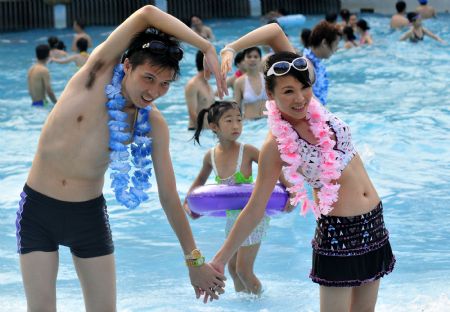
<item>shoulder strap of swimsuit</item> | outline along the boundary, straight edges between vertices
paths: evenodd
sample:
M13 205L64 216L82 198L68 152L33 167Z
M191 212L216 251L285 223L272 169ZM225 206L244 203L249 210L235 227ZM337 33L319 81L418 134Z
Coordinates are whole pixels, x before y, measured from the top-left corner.
M217 177L218 175L218 173L217 168L215 162L215 147L211 148L211 161L214 172Z
M244 143L243 145L241 142L240 147L237 163L237 166L235 172L239 172L240 170L240 169L242 162L243 157Z

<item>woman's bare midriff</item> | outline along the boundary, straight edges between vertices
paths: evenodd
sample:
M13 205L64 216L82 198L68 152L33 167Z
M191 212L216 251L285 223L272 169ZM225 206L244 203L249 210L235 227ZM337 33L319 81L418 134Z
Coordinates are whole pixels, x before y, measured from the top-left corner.
M265 106L265 102L261 101L257 101L259 102L244 104L244 118L247 119L257 119L263 117L264 117L263 111Z
M367 213L374 209L380 201L380 199L370 179L358 154L357 153L343 171L339 180L338 181L340 185L338 201L334 204L334 208L329 215L338 216L355 216ZM315 195L318 190L314 189Z

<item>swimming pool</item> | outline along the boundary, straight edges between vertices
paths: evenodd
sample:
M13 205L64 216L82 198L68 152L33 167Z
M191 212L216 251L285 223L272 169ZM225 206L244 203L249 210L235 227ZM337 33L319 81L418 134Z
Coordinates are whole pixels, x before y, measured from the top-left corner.
M356 146L365 162L367 170L384 202L386 221L397 262L395 271L382 280L376 311L446 311L450 303L450 247L448 240L450 233L450 135L449 49L428 38L418 44L398 41L399 33L391 33L388 28L389 17L371 15L367 17L376 44L369 48L340 51L326 62L330 77L329 108L350 124ZM229 279L226 294L218 301L207 305L195 300L178 242L169 225L158 201L155 182L149 201L141 209L130 211L118 205L113 196L107 179L105 186L105 196L109 204L110 219L116 248L118 300L118 311L318 311L318 287L308 279L311 261L310 243L314 227L314 216L300 217L298 211L272 219L271 228L256 260L255 270L266 290L260 299L236 295ZM0 311L27 311L18 263L14 223L20 192L30 167L42 125L48 113L48 109L31 108L26 86L26 72L32 61L35 45L44 41L50 33L60 36L69 45L71 38L68 31L35 30L28 32L1 34L0 39L1 70L0 75L0 128L2 140L0 151ZM186 56L182 63L182 77L158 103L170 125L172 155L181 199L197 174L205 151L215 143L212 135L202 136L202 146L194 146L187 131L187 114L184 102L184 84L195 72L195 50L186 46ZM81 311L82 295L68 249L61 246L57 293L59 311ZM204 218L190 223L199 246L209 259L223 242L225 219ZM214 29L218 47L259 25L256 19L214 20L205 22ZM245 124L241 141L260 146L267 132L265 120ZM53 86L58 96L75 68L50 63ZM425 22L425 26L450 43L450 15L440 15L439 19ZM89 28L95 43L102 41L112 28ZM287 30L294 44L299 47L298 30ZM306 26L312 26L320 17L309 17Z

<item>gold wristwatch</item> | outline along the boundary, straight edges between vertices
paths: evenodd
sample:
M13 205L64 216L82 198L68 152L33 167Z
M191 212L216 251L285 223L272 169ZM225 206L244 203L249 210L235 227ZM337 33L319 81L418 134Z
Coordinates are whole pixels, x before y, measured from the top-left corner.
M186 265L192 267L198 267L204 264L205 263L205 259L200 250L198 249L193 249L189 254L185 255L185 257Z

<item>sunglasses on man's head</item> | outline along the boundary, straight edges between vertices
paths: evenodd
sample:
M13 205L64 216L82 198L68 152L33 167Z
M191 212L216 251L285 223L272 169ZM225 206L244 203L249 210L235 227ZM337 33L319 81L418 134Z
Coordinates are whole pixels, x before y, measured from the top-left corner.
M280 76L287 74L291 68L292 67L299 71L304 71L308 69L308 62L306 58L304 57L298 57L291 62L285 61L280 61L273 64L272 65L267 72L267 76L273 76L271 75Z
M171 46L161 41L157 40L153 40L149 42L144 44L143 44L141 48L144 49L149 49L152 53L159 54L164 54L168 53L169 56L177 61L181 60L183 56L183 50L178 46L173 45Z

